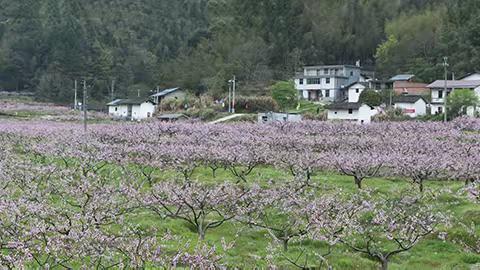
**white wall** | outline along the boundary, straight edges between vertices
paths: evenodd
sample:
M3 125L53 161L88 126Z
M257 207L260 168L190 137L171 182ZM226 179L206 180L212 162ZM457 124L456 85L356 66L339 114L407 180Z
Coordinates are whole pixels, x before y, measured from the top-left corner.
M440 108L442 109L442 112L444 112L444 106L441 104L431 104L431 114L434 115L438 113Z
M348 110L328 110L328 114L327 116L328 120L338 120L355 121L359 123L364 123L366 124L371 123L371 120L373 116L379 113L378 109L377 108L373 108L373 110L370 106L366 105L362 105L358 110L353 110L351 115Z
M155 112L155 107L152 103L148 102L145 102L140 105L134 105L132 109L132 120L140 120L152 117L154 112Z
M132 115L130 120L140 120L148 118L153 116L153 114L155 111L155 107L152 103L148 102L145 102L140 105L129 105L110 106L108 107L109 111L109 115L116 118L127 118L128 116L128 106L132 106Z
M431 94L431 101L437 103L443 103L444 101L445 94L446 94L444 90L442 89L432 89ZM441 98L439 98L439 91L442 91L443 93L443 97Z
M109 115L116 118L123 118L127 117L128 111L128 106L126 105L120 105L118 106L110 106L108 107L109 111Z
M359 101L360 94L364 91L366 87L364 85L360 84L355 84L348 89L348 102L355 103ZM357 92L358 89L358 94Z
M405 115L407 115L413 118L419 116L426 115L426 110L427 106L426 102L422 99L419 99L417 102L413 103L396 103L394 108L398 108L403 110Z
M300 79L295 79L295 86L297 90L307 90L326 89L334 89L338 87L340 87L339 84L339 79L334 77L330 77L330 83L327 83L327 81L325 77L319 77L320 81L320 84L307 84L307 78L303 78L303 84L300 84Z

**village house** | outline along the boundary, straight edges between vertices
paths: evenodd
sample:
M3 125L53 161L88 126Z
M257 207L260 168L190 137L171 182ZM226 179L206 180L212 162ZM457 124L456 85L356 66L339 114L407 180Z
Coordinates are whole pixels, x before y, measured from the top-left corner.
M356 103L360 101L359 100L361 94L364 90L368 88L368 83L366 82L356 82L348 87L348 102L352 103Z
M392 101L394 105L394 108L402 110L403 114L409 116L413 118L420 116L427 115L427 102L423 96L417 95L401 95L399 96L395 96Z
M445 80L438 80L427 86L431 91L431 114L442 114L445 110L444 105L445 99L450 93L456 89L469 89L475 92L480 97L480 80L472 80L473 78L477 78L475 74L468 79L456 80L448 80L446 84L447 92L445 94Z
M333 103L327 106L327 111L328 109L327 116L328 120L337 120L359 122L357 123L366 124L371 123L372 117L379 113L379 109L359 102L353 103L352 101L347 103Z
M134 99L118 99L111 102L107 104L108 108L109 115L115 118L131 120L141 120L153 117L156 107L156 103L149 98L136 98Z
M175 88L165 89L161 91L152 95L151 96L151 97L155 103L160 105L163 102L169 100L176 99L174 100L180 99L184 99L186 95L185 91L184 91L180 88L179 87Z
M400 74L391 78L390 80L393 84L393 89L395 94L399 95L403 94L414 95L428 95L430 94L430 90L427 86L429 85L427 84L413 81L415 75L411 74Z
M303 72L297 74L294 80L295 82L295 86L301 98L311 101L322 102L328 102L343 101L346 97L346 90L348 86L360 80L361 72L360 66L348 65L328 65L324 66L310 66L304 67Z

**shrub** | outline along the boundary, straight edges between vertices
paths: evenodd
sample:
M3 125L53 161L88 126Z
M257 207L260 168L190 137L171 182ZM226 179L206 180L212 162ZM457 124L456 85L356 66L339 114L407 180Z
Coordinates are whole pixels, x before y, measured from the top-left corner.
M398 121L405 121L410 120L410 116L404 115L402 109L398 108L391 108L386 110L385 109L384 113L374 116L373 121L379 122Z
M327 120L327 111L322 111L318 113L307 112L303 114L303 118L306 120L310 120L325 121Z
M204 108L200 109L189 109L186 114L190 117L195 118L197 118L203 121L207 121L215 119L218 114L214 109L210 108Z
M270 111L277 111L279 107L277 103L273 98L269 97L247 97L241 96L236 99L236 103L235 107L237 112L248 113L254 113Z
M271 87L271 91L273 99L278 103L280 107L284 110L295 107L297 105L298 101L298 94L292 81L281 81L276 83Z
M366 90L361 93L359 98L359 102L364 103L370 106L379 106L383 103L382 102L383 99L381 94L373 90Z
M169 100L162 101L160 105L160 109L163 111L175 111L183 109L183 100L177 99L167 99Z
M448 114L449 120L467 114L467 107L476 107L479 103L479 99L475 92L468 89L459 89L454 91L449 95L447 99L448 107Z

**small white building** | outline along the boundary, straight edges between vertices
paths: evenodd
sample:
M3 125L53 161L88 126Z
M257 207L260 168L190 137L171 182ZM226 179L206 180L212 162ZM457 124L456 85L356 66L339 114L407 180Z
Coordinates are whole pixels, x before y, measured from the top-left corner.
M348 102L352 103L356 103L360 101L359 100L361 94L367 87L366 83L357 82L350 86L349 85L348 92Z
M392 99L395 108L397 109L401 109L403 113L404 114L413 118L420 116L426 115L427 113L427 102L422 96L418 95L400 95L402 96L397 96Z
M286 113L282 113L268 112L266 113L259 113L258 116L258 122L259 124L263 124L277 122L298 122L302 121L302 115L298 114Z
M140 120L149 118L153 117L154 112L155 114L156 104L152 100L143 98L139 98L135 99L118 99L111 102L107 104L109 113L112 117L117 118L131 120Z
M363 103L354 103L348 102L350 103L334 103L327 106L328 112L328 117L327 115L328 120L335 120L352 121L357 122L362 124L366 124L371 123L372 117L379 113L379 109L368 105Z
M464 80L457 80L453 81L451 80L447 81L446 85L447 89L447 93L445 93L445 80L438 80L427 86L431 91L431 114L438 114L443 113L445 109L444 106L445 97L449 95L453 91L457 89L469 89L473 91L480 97L480 80L468 80L462 79Z

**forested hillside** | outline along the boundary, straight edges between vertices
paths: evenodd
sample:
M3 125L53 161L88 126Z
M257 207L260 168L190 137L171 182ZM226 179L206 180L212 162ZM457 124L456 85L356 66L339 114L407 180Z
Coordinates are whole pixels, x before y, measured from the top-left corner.
M480 68L480 0L236 0L107 0L103 1L85 0L0 0L0 89L13 89L34 91L39 99L63 102L71 99L74 79L88 78L91 97L99 101L108 99L111 82L115 80L116 96L135 95L139 89L145 93L157 85L163 87L180 85L197 93L208 91L215 95L221 95L226 87L226 81L234 74L238 76L240 89L246 93L259 92L274 80L290 78L302 64L321 64L354 63L360 59L365 66L376 66L377 73L385 77L398 72L414 72L423 80L429 81L441 76L442 68L439 64L444 55L449 56L453 71L460 75Z

